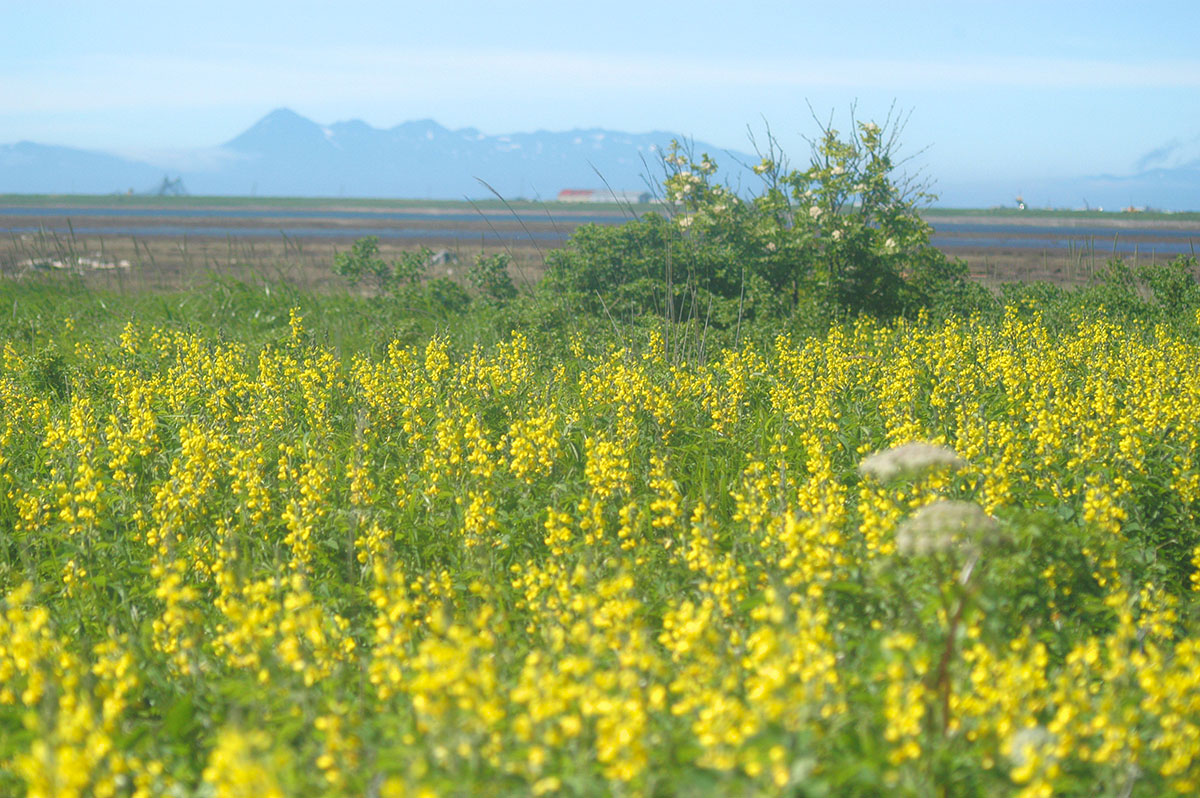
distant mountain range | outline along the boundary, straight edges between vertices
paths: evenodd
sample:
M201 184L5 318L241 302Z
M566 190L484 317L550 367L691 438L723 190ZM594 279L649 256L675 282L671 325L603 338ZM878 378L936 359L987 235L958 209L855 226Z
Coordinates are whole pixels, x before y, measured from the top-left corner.
M25 142L0 146L0 193L57 193L102 194L151 191L164 183L164 177L179 178L192 195L436 198L491 197L481 180L505 197L553 199L561 189L644 190L661 179L660 153L678 134L660 131L636 134L600 129L486 135L471 127L452 131L431 120L410 121L385 130L354 120L324 126L286 109L277 109L222 146L207 149L128 156ZM1032 207L1150 207L1171 210L1200 210L1200 141L1173 141L1145 154L1133 174L1054 179L1015 175L1010 183L934 185L943 206L980 207L1009 204L1020 191ZM711 153L734 182L748 182L736 163L755 163L756 157L696 141L694 151Z
M662 174L660 152L681 135L662 131L634 134L601 129L486 135L473 128L450 130L431 120L412 121L384 130L356 120L323 126L286 108L271 112L247 130L217 148L134 158L27 142L0 146L0 193L66 193L99 194L147 190L162 184L164 176L181 179L189 193L199 195L324 196L462 199L492 196L482 180L506 198L522 197L552 199L563 189L647 190L647 178L657 186ZM708 152L723 165L735 166L724 150L702 142L694 142L696 153ZM749 163L751 156L732 152L733 157Z

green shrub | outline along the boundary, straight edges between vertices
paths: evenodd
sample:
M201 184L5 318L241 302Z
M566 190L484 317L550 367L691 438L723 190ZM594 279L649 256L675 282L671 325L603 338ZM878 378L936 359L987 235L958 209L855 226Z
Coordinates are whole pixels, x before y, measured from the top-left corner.
M439 277L430 280L421 287L421 292L427 299L431 309L445 316L462 313L470 306L471 299L465 290L457 283L447 277Z
M349 252L338 253L335 257L333 267L334 273L347 278L353 286L366 279L373 279L379 292L383 292L390 281L392 272L390 267L379 255L378 238L373 236L357 239Z
M1195 256L1181 256L1165 264L1152 263L1139 266L1137 272L1138 280L1148 291L1155 306L1165 314L1173 317L1200 306L1200 285L1196 277L1197 261Z
M51 396L59 400L67 399L70 394L70 367L64 357L55 346L38 352L31 358L28 369L30 383L33 387L36 395Z
M333 271L340 276L347 278L352 286L368 280L373 282L377 293L382 294L419 283L425 274L426 268L433 254L429 249L423 247L413 252L404 253L400 260L389 263L380 256L378 237L368 236L355 241L349 252L338 253L334 258Z
M1200 286L1196 278L1196 259L1189 256L1180 256L1167 263L1132 264L1120 258L1112 259L1099 271L1088 285L1075 292L1066 292L1067 301L1076 312L1082 315L1101 313L1114 318L1130 321L1189 321L1194 318L1193 313L1200 305Z
M664 157L666 214L649 213L618 228L579 227L566 246L547 258L553 288L573 294L587 306L617 308L619 314L653 311L679 322L695 313L720 325L758 317L833 316L864 313L888 318L933 306L968 312L986 300L986 293L969 285L965 262L949 260L929 243L931 229L919 216L918 207L932 197L896 174L897 126L890 117L884 125L857 123L850 138L825 126L806 170L789 169L773 140L753 171L763 181L758 194L747 199L713 179L718 166L707 153L697 158L676 142Z
M467 278L478 294L486 300L498 304L506 304L518 294L508 270L512 258L506 253L498 253L488 256L481 253L477 256L474 264L468 269Z

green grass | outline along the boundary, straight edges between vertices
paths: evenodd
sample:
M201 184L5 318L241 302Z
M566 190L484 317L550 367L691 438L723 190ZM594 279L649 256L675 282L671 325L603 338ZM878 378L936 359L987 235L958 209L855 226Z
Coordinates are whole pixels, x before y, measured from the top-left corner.
M217 280L194 291L113 294L54 277L0 283L0 487L0 793L66 794L71 782L128 796L141 778L150 793L291 795L706 795L1009 796L1027 787L1090 798L1194 795L1188 772L1200 763L1189 728L1200 728L1200 593L1198 341L1194 304L1156 325L1099 309L1058 322L1024 299L997 316L887 324L860 318L816 336L750 342L700 358L673 358L654 326L594 325L585 317L511 318L482 303L460 316L436 315L399 301ZM895 477L858 470L864 454L914 439L941 440L962 455L961 470L911 468ZM921 533L919 507L946 499L967 503L981 527L931 551L900 542Z
M359 210L383 210L425 208L468 211L473 209L502 210L509 208L524 210L545 208L618 211L627 207L624 203L603 202L581 203L560 203L554 200L500 200L492 197L469 200L304 197L192 196L164 197L142 195L0 194L0 206L86 208L148 208L229 209L265 207L298 210L344 209Z

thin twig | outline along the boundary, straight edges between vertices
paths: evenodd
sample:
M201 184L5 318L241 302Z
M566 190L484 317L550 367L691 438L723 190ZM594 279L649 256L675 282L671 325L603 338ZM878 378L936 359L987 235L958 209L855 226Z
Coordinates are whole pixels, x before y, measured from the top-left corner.
M474 178L499 199L519 223L536 250L544 266L545 264L545 257L532 234L521 218L511 206L506 199L489 184L481 178ZM522 268L518 265L515 257L510 249L505 246L526 288L533 288ZM483 215L479 208L472 202L473 206L482 217ZM495 229L488 220L484 217L495 234Z
M500 242L506 252L509 256L511 262L515 264L516 260L512 250L487 217L476 204L472 199L464 197L472 206L480 216L488 225L492 232ZM522 270L518 266L518 273L527 289L531 287ZM480 255L482 258L483 246L483 236L481 233L481 251Z
M603 309L613 327L614 330L619 340L620 336L620 331L603 298L599 291L595 291L597 297L600 301Z
M626 216L631 219L636 219L636 213L632 210L632 206L627 200L623 206L620 200L607 180L594 164L590 160L586 162L604 184L614 201Z

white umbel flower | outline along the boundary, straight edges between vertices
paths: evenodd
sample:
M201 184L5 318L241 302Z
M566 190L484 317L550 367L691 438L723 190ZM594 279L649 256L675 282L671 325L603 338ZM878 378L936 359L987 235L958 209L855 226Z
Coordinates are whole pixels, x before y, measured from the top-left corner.
M941 500L922 507L900 525L896 534L896 546L901 555L920 556L961 548L978 548L992 541L995 536L996 521L974 502Z
M887 482L901 476L916 476L928 471L944 468L957 469L966 464L963 458L951 448L941 445L922 442L911 442L873 454L863 459L859 465L860 473L871 476L882 482Z
M1013 733L1004 746L1008 757L1016 769L1027 768L1041 758L1043 752L1057 741L1057 736L1041 725L1022 728Z

